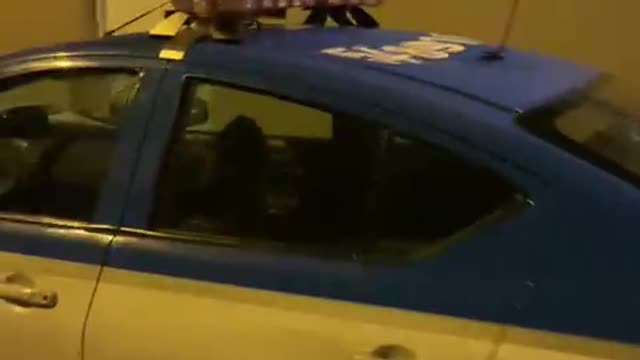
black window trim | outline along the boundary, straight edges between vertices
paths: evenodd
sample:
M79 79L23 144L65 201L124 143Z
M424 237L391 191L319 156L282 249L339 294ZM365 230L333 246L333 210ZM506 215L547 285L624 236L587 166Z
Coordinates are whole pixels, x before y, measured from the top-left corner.
M124 63L111 61L101 62L92 57L78 56L70 56L68 57L51 57L39 59L29 59L17 62L0 68L0 81L13 77L39 73L84 70L102 70L115 71L120 70L134 72L139 76L143 77L145 73L145 66L136 66L124 65Z
M15 224L23 224L37 226L44 226L50 228L57 228L64 229L79 230L97 233L113 233L117 231L116 227L110 225L85 222L67 219L52 217L44 215L27 215L5 212L0 214L0 224L3 222Z

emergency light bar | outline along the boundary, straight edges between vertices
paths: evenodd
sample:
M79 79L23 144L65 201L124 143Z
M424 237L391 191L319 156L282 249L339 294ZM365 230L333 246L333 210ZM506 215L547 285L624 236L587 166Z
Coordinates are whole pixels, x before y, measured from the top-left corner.
M262 12L267 12L292 8L320 8L345 7L376 6L381 4L383 0L171 0L172 4L176 10L201 18L213 18L220 14L228 13L245 14L258 14Z
M166 44L159 54L159 58L177 61L183 59L188 48L199 39L208 37L218 40L237 41L243 39L254 24L257 30L261 30L260 18L269 17L275 17L286 18L287 9L300 8L311 11L305 22L305 26L324 26L328 18L332 19L338 26L356 26L364 28L378 28L378 22L361 7L381 5L384 0L170 0L175 10L170 10L165 13L165 19L158 24L149 32L151 36L172 37L171 41Z

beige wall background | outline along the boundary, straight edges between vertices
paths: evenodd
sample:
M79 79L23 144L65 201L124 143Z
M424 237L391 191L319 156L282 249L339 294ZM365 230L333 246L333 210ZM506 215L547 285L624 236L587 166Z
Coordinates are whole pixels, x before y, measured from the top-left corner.
M550 54L574 61L594 65L620 78L614 92L615 99L630 109L640 112L640 47L636 46L635 35L639 33L640 26L637 19L640 12L640 0L521 0L521 5L515 24L510 45L516 48ZM47 43L89 38L96 34L98 27L109 29L162 1L156 0L56 0L17 1L1 0L5 4L0 15L0 53ZM374 11L386 28L413 30L465 35L490 43L495 43L500 39L512 0L387 0L385 4ZM159 12L126 30L131 31L145 30L161 18ZM302 20L302 14L297 13L288 21L295 22ZM99 14L96 20L96 9Z
M0 0L0 54L34 46L38 46L49 43L91 38L96 36L97 32L94 0Z

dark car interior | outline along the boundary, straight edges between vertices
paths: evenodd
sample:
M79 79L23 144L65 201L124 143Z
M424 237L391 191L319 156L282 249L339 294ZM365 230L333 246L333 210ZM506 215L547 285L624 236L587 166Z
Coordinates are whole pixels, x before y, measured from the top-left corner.
M449 152L423 142L408 139L366 122L342 116L334 116L331 139L318 139L269 135L264 133L256 119L240 114L219 132L191 132L187 129L172 145L159 187L154 224L157 228L235 236L265 238L285 243L354 242L372 243L372 239L401 239L426 243L438 241L461 230L494 211L516 194L516 190L501 178L486 169L473 165Z
M4 179L13 185L0 193L0 210L4 212L37 215L42 215L79 220L89 221L93 215L103 181L108 171L115 140L114 129L97 122L92 126L87 123L79 124L72 121L52 121L50 109L46 106L23 106L9 109L0 114L0 152L5 154L1 162Z
M190 127L207 121L209 114L203 101L197 99L190 110L184 133L175 139L159 185L154 223L157 228L245 237L260 238L289 243L362 242L363 246L384 240L430 243L437 242L462 230L499 208L517 192L502 178L439 147L405 137L367 122L334 114L331 133L326 139L265 134L257 119L239 114L220 131L197 131ZM89 221L96 207L115 146L115 126L99 121L68 121L45 106L23 106L9 109L0 114L0 153L3 179L0 183L0 211L49 216Z

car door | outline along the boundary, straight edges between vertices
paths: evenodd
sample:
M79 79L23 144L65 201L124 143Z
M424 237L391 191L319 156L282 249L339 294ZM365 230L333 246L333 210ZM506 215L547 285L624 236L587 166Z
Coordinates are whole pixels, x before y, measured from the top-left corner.
M2 67L0 76L0 358L5 359L81 359L83 329L106 251L113 236L112 228L121 217L124 200L136 159L137 150L141 143L146 117L161 71L143 62L88 56L77 58L69 56L64 58L29 60Z
M262 80L259 87L243 81L220 83L212 72L182 73L177 66L167 80L145 147L122 230L116 237L104 269L86 329L86 359L197 359L201 358L334 359L485 359L493 354L503 335L503 326L476 318L505 320L518 312L513 304L524 290L500 284L522 274L504 272L495 261L494 257L468 256L492 237L501 245L508 239L501 225L520 221L528 206L525 195L505 179L442 148L350 114L348 107L332 111L332 104L315 91L313 101L285 92L283 82ZM438 208L461 200L470 208ZM436 224L423 233L422 223ZM442 171L422 167L429 162ZM476 214L482 221L468 223ZM234 76L227 72L223 78L228 81ZM438 221L426 221L425 213ZM439 221L450 216L458 221Z

